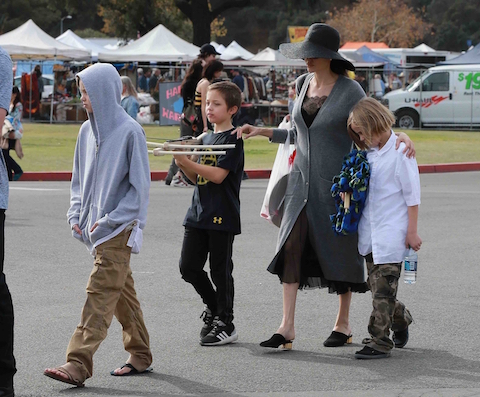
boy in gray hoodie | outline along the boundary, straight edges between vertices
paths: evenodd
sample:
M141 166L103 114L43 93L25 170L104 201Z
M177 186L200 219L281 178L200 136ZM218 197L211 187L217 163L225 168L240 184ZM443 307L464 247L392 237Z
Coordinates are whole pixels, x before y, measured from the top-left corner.
M142 242L142 231L145 226L149 196L150 172L145 134L141 126L128 115L120 105L122 86L120 76L111 64L96 64L84 70L77 75L83 106L87 111L89 119L81 126L76 145L72 175L70 208L66 214L74 237L83 243L94 257L94 267L87 285L87 299L82 312L81 320L74 333L67 349L67 363L60 367L45 369L44 374L53 379L80 387L84 386L84 381L92 376L93 366L93 355L105 338L114 314L123 327L124 348L130 355L125 365L111 372L115 376L132 375L151 371L152 356L149 344L149 337L134 287L130 262L130 253L138 253Z

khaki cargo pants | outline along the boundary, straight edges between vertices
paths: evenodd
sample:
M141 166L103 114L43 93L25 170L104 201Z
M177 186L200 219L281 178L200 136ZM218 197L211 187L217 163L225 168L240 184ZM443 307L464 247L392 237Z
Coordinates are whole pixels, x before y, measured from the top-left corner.
M75 365L81 373L82 380L90 378L93 372L93 356L102 341L106 338L114 314L123 327L123 341L125 350L138 359L147 367L152 363L152 356L149 346L149 335L145 326L141 309L135 291L130 264L131 248L126 245L131 231L125 230L115 237L96 247L96 254L93 268L86 288L87 298L82 311L81 320L74 333L67 349L67 361Z
M373 300L373 310L370 317L368 328L371 338L367 346L379 351L387 353L393 348L394 344L390 337L390 329L394 332L405 330L413 321L411 314L404 304L396 299L401 269L401 263L382 264L378 265L374 264L371 255L366 257L366 262L368 273L367 283L371 291Z

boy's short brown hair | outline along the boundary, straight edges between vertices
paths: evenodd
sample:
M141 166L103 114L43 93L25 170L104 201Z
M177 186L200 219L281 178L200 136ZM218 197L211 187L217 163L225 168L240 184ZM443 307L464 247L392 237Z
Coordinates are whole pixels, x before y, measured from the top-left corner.
M362 149L366 149L370 148L371 140L372 136L384 133L385 131L389 131L395 122L395 117L391 111L374 98L363 98L351 110L347 123L347 130L349 135L356 145ZM361 142L357 131L354 131L351 126L353 122L355 124L357 129L361 132L365 139L365 140Z
M227 105L227 109L232 109L235 105L237 108L237 113L241 106L242 101L241 92L237 85L231 82L227 81L221 81L216 83L212 84L208 87L208 91L212 91L216 90L221 94Z

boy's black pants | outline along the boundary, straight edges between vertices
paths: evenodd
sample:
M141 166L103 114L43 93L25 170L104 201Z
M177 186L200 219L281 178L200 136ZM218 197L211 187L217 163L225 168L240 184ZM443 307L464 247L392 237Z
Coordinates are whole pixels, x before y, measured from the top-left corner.
M232 253L232 249L234 238L234 234L223 231L216 231L187 227L185 229L180 262L180 271L184 280L191 283L202 299L214 315L218 316L220 320L227 324L231 323L233 319L234 282L232 274L233 270ZM204 268L208 254L209 256L211 282Z
M0 392L7 392L13 390L13 377L16 371L15 365L15 361L13 353L13 342L14 320L13 308L11 296L9 291L3 271L4 261L4 253L5 241L4 236L5 210L0 208Z

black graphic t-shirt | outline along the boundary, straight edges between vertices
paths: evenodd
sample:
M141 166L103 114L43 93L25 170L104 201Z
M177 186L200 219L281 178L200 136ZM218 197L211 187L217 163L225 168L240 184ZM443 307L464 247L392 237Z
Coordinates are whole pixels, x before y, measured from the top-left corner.
M231 135L232 129L227 131L218 133L211 133L204 137L202 141L204 145L236 144L235 149L226 149L226 155L211 155L205 154L200 157L199 163L210 166L219 167L230 171L221 184L217 184L209 181L198 174L190 208L187 212L183 225L189 227L230 232L236 234L241 234L240 217L240 200L239 196L244 167L244 150L243 139L237 139L236 135Z

